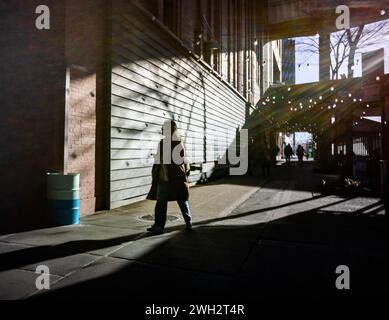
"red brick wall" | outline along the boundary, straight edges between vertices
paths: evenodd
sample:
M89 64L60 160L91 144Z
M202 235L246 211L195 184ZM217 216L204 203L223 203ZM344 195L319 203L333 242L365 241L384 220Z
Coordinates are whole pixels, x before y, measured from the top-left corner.
M68 162L67 171L80 173L80 210L81 214L94 212L95 206L95 153L96 131L96 74L85 75L80 71L70 68L70 94L68 116Z
M98 195L101 208L104 204L105 167L106 141L105 91L110 89L104 82L107 75L104 70L103 55L106 45L104 36L107 31L107 18L110 14L106 7L109 1L97 0L60 1L52 0L45 0L44 4L50 8L51 18L51 29L42 31L35 29L36 7L43 2L36 0L9 0L0 2L0 98L1 114L0 137L0 196L1 210L0 233L44 226L46 217L46 172L60 172L64 169L65 96L66 70L70 65L70 85L68 109L69 118L68 139L69 152L67 156L69 171L81 172L81 213L94 212L96 194L95 190L99 190ZM98 118L99 126L96 127L96 108L101 109ZM81 70L73 65L85 66Z
M70 70L70 85L68 111L68 137L67 146L68 156L67 171L80 173L80 215L93 213L96 208L96 162L105 157L105 152L96 155L96 124L97 94L99 100L103 100L102 93L103 87L97 85L103 82L96 77L102 75L103 61L104 39L106 28L105 18L109 12L104 10L105 5L103 0L67 0L66 17L66 56ZM99 174L103 174L100 170Z

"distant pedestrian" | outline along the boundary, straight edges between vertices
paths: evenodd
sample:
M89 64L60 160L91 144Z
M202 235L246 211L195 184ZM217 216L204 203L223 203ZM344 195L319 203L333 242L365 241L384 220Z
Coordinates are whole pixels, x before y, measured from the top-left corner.
M289 144L284 148L284 152L286 160L287 165L289 165L291 161L291 157L293 154L293 150L290 144Z
M191 219L192 219L188 201L189 195L189 190L187 177L189 174L189 169L184 162L184 148L175 121L168 121L163 124L162 132L165 137L160 141L157 154L155 157L156 162L153 166L152 171L152 185L149 193L146 199L156 200L155 211L155 222L153 226L147 229L151 234L163 234L167 216L167 209L168 201L177 201L183 216L188 231L192 229ZM164 142L169 147L170 159L164 163L165 158L163 154L164 148Z
M275 164L277 163L278 157L280 150L279 146L276 144L274 144L271 150L272 159L272 163Z
M300 145L298 145L296 152L298 159L298 160L300 164L303 163L303 159L305 151L303 147Z
M270 175L270 171L272 163L272 153L270 149L266 147L263 152L261 156L262 175L265 177L269 177Z

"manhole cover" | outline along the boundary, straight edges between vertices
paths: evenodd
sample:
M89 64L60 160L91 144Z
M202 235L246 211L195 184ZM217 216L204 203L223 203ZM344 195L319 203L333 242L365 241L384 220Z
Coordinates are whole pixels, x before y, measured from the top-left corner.
M139 219L141 220L151 222L149 221L154 221L154 215L149 214L149 215L140 216ZM172 215L167 215L167 221L171 222L179 220L180 219L176 216Z

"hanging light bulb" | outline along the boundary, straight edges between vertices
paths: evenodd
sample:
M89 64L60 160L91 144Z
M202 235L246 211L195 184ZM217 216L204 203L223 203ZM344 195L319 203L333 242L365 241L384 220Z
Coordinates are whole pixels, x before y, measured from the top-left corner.
M333 91L334 91L334 87L331 87L330 90Z
M289 86L287 90L290 91L291 91L291 88Z
M319 96L319 99L322 100L322 96Z

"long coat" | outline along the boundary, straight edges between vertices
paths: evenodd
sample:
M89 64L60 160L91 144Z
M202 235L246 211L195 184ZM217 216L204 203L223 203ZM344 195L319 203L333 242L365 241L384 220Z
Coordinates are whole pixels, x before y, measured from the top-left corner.
M189 197L189 187L186 172L186 167L184 163L179 164L175 164L173 160L172 163L167 165L169 189L170 190L169 194L168 201L187 201ZM160 158L159 164L154 164L152 168L152 183L151 188L147 196L147 199L152 200L157 200L157 187L159 179L159 173L161 169L163 156L163 140L161 140L159 144L159 151L156 156ZM181 143L180 141L172 141L171 144L172 148L171 153L177 145ZM184 150L182 148L181 156L183 160L184 157Z

